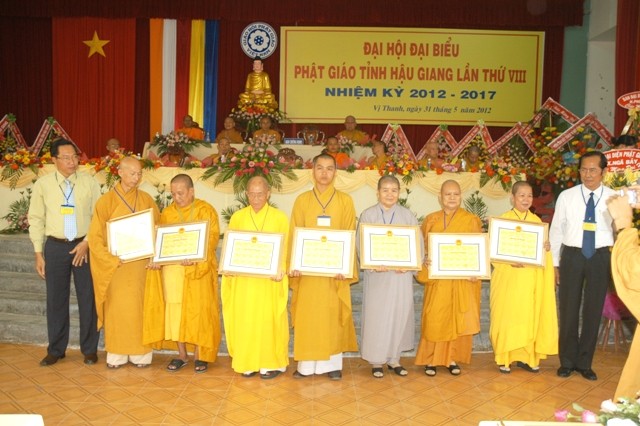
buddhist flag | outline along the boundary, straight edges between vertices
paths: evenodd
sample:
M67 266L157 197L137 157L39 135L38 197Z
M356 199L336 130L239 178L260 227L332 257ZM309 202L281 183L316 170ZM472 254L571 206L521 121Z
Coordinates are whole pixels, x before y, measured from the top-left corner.
M135 19L67 18L54 18L52 26L53 74L53 115L58 122L63 123L65 129L81 149L90 152L94 155L103 154L94 147L103 146L110 137L118 138L125 149L134 149L134 122L136 27Z
M150 27L150 137L156 132L165 133L181 127L184 115L189 114L212 138L215 134L216 99L217 93L217 47L219 30L217 21L191 20L151 19Z

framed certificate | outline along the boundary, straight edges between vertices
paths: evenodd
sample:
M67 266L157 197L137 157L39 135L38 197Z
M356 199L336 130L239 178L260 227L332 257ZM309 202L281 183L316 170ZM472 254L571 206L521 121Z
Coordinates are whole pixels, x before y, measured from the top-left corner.
M155 227L153 209L148 209L107 221L107 239L108 249L111 254L120 258L122 262L128 262L151 257L154 255L154 245Z
M491 260L497 262L512 263L518 263L539 266L544 266L545 262L545 256L544 243L547 239L548 229L548 223L535 223L492 217L489 222L489 245L490 249L489 254Z
M207 259L209 222L206 221L164 225L160 225L156 227L154 263L163 264L175 264L180 263L185 260L192 261L204 261Z
M219 268L219 273L244 276L273 277L279 275L282 257L284 234L227 230L224 235Z
M487 234L481 233L455 234L451 233L428 233L428 257L430 261L428 277L432 279L458 279L471 278L486 279L490 278L490 266L488 254L488 239Z
M346 278L353 278L355 239L355 231L305 228L295 228L291 259L290 269L300 271L302 275L334 277L340 273Z
M419 228L415 226L360 224L359 244L360 250L360 268L365 269L377 269L383 266L389 269L402 270L420 270L422 266L420 232Z

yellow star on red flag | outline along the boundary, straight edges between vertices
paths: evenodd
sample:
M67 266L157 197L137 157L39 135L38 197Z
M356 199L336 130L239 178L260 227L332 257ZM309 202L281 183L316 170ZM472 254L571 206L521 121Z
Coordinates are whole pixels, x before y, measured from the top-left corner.
M110 40L100 40L97 34L97 31L94 32L92 40L83 41L84 44L90 47L90 50L88 56L89 57L96 53L100 54L104 57L106 57L105 52L104 54L103 46L110 42Z

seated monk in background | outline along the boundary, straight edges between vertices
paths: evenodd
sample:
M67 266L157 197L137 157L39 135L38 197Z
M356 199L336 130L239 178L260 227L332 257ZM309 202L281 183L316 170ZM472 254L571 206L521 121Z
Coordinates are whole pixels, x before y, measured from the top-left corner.
M247 77L244 92L240 94L238 102L238 107L242 108L244 106L250 104L261 104L275 109L279 106L271 90L271 85L269 77L267 73L263 71L263 63L260 57L256 57L253 62L253 71Z
M268 116L263 116L260 120L260 129L254 131L253 136L254 141L259 139L260 140L266 141L269 143L280 143L282 140L281 134L277 131L271 128L272 124L272 119Z
M340 145L338 141L337 137L329 137L326 142L325 147L322 152L331 156L336 160L336 165L338 169L345 169L349 167L352 163L351 159L348 154L340 151Z
M478 172L482 168L482 164L480 160L481 151L478 146L473 145L468 148L466 153L461 162L460 167L460 171L471 172Z
M192 116L186 114L183 119L183 127L177 130L178 133L182 133L186 135L189 139L200 140L204 140L204 131L199 127L197 123L194 122Z
M387 146L384 142L377 140L372 140L372 151L374 155L368 159L367 167L378 170L386 169L387 163L389 160L387 153Z
M219 143L220 138L226 138L232 143L243 143L243 138L240 132L235 128L236 124L232 117L226 117L224 121L224 129L219 132L214 142Z
M444 163L443 159L439 158L439 154L438 141L434 139L434 140L427 141L426 146L426 156L419 161L419 165L428 169L436 169L441 167Z
M231 147L230 140L224 137L219 139L217 145L217 153L210 156L211 160L211 164L213 164L226 161L229 155L233 155L238 151L234 150L236 149Z
M369 138L366 132L356 129L357 123L355 117L350 115L345 118L345 130L340 131L336 136L339 137L343 137L356 143L363 145L368 142Z

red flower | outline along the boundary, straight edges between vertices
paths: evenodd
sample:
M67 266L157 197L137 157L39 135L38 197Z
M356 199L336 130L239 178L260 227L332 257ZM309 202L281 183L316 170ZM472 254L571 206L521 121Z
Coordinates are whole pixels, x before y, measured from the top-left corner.
M509 175L505 175L501 178L504 183L509 183L511 180L511 176Z

